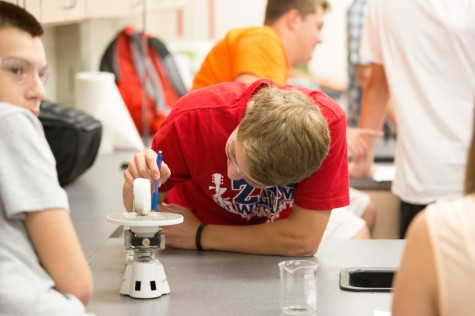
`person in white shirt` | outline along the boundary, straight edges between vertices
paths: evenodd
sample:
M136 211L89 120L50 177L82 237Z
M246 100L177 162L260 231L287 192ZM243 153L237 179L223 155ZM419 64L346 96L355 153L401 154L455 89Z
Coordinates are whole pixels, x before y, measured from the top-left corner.
M400 237L404 237L407 227L414 216L429 204L443 198L456 198L461 196L463 191L463 174L470 136L475 95L475 10L475 0L450 1L446 0L402 0L396 1L374 0L369 2L365 27L364 43L372 61L371 75L363 96L359 127L381 129L390 96L394 105L398 131L395 158L396 174L391 189L401 200L401 216ZM366 176L370 174L370 168L373 158L371 153L352 164L350 171L351 176ZM368 146L374 146L374 141L368 140Z

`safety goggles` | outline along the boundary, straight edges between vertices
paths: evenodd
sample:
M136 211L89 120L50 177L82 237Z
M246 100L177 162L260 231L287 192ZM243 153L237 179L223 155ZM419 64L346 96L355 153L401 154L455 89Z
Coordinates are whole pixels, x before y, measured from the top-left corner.
M231 134L228 139L226 145L226 153L228 158L234 166L241 177L244 180L250 185L257 188L265 188L270 186L266 185L265 185L243 174L239 168L236 161L235 145L235 141L237 138L238 127Z
M28 82L32 77L33 79L36 75L44 86L49 78L50 73L47 67L36 68L33 64L26 60L21 58L13 57L9 57L7 58L0 59L0 71L11 78L16 84L22 85Z

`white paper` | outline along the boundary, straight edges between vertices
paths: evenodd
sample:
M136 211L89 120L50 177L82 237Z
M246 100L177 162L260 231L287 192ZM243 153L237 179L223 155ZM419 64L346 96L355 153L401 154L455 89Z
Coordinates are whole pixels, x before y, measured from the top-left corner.
M375 310L374 312L374 316L391 316L392 313L390 312L385 311L381 311Z
M138 151L143 151L145 146L137 130L115 83L115 78L112 73L104 72L82 72L75 75L75 107L89 114L102 122L103 128L103 134L99 151L100 153L111 152L115 149L132 149Z
M393 181L394 179L396 170L394 165L377 165L376 169L373 175L373 179L378 182L385 181Z

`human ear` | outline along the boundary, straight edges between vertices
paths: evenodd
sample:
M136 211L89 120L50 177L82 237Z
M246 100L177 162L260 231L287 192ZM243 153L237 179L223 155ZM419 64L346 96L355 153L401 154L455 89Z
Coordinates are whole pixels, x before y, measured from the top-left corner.
M301 16L300 17L300 12L296 9L292 9L287 12L286 17L287 26L290 30L294 30L296 26L297 22Z
M249 101L247 105L247 110L249 110L253 108L255 104L255 102L253 101Z

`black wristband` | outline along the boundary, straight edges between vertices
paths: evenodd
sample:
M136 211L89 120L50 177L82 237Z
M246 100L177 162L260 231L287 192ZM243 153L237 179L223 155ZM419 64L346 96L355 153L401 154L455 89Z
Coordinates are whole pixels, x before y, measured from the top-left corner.
M196 234L195 239L196 249L200 251L204 251L203 250L201 243L201 238L202 232L204 228L206 225L205 223L201 223L198 228Z

